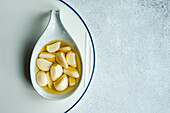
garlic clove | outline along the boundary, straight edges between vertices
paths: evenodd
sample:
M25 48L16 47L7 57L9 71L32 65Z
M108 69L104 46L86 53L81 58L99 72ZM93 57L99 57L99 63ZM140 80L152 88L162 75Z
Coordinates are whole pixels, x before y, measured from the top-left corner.
M76 82L75 78L71 77L70 76L68 82L69 80L69 86L74 86Z
M76 56L74 55L77 55L73 52L71 51L67 53L66 56L66 60L69 65L73 67L77 67L76 62Z
M63 71L62 67L58 64L53 64L51 67L50 72L52 81L55 81L56 80L62 75Z
M60 47L61 42L56 42L56 43L46 46L46 50L51 53L54 52L56 52Z
M46 52L42 52L39 56L39 58L43 58L49 61L54 62L55 60L55 55L51 53Z
M61 91L65 90L68 86L68 78L66 74L63 74L61 78L58 80L57 81L54 85L54 86L57 91Z
M59 64L65 68L68 68L68 65L65 58L65 54L62 52L57 52L56 55L56 60Z
M48 81L48 86L51 90L52 86L52 79L51 81L50 73L48 72L46 72L47 77Z
M40 71L37 73L36 80L37 78L37 83L41 86L46 86L48 83L48 81L46 73L44 71Z
M75 68L69 67L70 68L65 68L64 71L64 73L72 77L77 78L79 77L79 73L78 72Z
M71 47L69 46L64 46L66 47L61 47L59 50L63 52L67 52L71 51Z
M40 70L47 71L49 70L51 65L52 65L52 62L49 61L41 58L38 58L37 61L37 65Z
M51 58L55 57L55 55L47 52L43 52L38 56L41 58Z

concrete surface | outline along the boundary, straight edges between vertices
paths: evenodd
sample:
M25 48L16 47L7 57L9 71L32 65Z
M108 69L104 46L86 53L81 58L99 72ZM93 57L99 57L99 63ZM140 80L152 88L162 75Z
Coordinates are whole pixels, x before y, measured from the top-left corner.
M88 25L95 41L97 53L97 65L95 74L90 87L87 93L77 106L70 113L137 113L170 113L170 1L166 0L76 0L67 0L71 5L78 10Z

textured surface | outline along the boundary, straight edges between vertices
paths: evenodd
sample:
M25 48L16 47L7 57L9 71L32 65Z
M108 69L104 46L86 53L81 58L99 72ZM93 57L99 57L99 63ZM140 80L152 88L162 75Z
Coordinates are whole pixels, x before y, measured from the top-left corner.
M70 113L95 113L93 112L100 113L170 113L170 11L170 1L164 0L76 0L67 0L74 8L78 10L88 25L95 41L97 53L97 62L96 71L90 87L85 95L78 105Z
M85 95L82 99L70 112L73 113L170 113L170 1L166 0L65 0L69 4L79 12L89 27L94 39L97 53L97 60L95 74L91 84ZM47 24L50 10L55 7L56 0L17 0L13 1L9 0L1 0L0 7L0 46L1 50L0 57L0 66L1 76L0 87L1 91L0 94L0 112L3 113L56 113L58 108L55 106L55 102L42 99L35 91L30 83L24 78L29 78L28 65L31 52L33 46L43 31Z

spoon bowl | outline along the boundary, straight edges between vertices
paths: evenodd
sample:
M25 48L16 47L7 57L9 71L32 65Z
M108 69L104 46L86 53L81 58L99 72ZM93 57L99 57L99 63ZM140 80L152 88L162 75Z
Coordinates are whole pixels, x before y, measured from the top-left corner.
M60 40L65 42L71 45L74 49L78 55L80 59L81 68L83 65L83 63L81 55L76 43L75 44L74 38L72 38L68 32L67 32L62 23L60 16L62 12L62 11L57 10L59 11L52 10L51 13L50 19L46 29L38 41L35 46L31 57L30 68L31 80L33 85L35 89L40 95L46 99L53 100L58 100L63 99L69 96L74 93L77 88L78 88L79 84L82 80L81 81L82 75L80 72L81 77L78 83L72 90L66 93L61 95L53 94L47 92L41 87L37 84L36 79L36 59L39 53L44 46L48 43L55 40ZM83 68L82 67L81 72L83 72Z

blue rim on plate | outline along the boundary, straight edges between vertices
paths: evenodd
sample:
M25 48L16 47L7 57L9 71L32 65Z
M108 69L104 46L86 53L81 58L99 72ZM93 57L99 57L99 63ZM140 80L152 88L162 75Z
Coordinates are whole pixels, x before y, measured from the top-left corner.
M69 5L65 2L61 0L58 1L60 1L70 8L73 12L75 12L80 19L83 23L87 30L89 35L90 35L90 37L93 49L94 59L94 63L92 72L90 80L85 90L81 96L75 104L66 111L64 112L67 113L69 111L79 102L86 92L90 84L94 73L95 65L95 49L93 40L90 32L86 24L79 14Z

